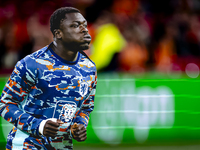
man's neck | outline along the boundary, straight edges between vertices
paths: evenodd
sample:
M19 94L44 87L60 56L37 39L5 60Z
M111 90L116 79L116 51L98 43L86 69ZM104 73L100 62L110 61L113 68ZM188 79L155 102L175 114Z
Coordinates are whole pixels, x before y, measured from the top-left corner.
M65 60L70 61L76 61L76 60L78 56L78 52L73 51L66 49L66 47L61 44L57 44L57 42L55 41L53 41L53 51L59 56Z

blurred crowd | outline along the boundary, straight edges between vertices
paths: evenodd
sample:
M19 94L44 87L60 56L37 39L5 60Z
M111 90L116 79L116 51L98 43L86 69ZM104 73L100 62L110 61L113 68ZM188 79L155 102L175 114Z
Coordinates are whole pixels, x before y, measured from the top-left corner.
M53 38L49 28L49 18L55 9L65 6L70 6L78 8L84 16L88 22L88 28L92 38L91 46L87 53L96 64L99 72L112 71L136 73L157 72L167 73L171 72L198 71L200 66L200 0L194 0L111 0L40 0L0 0L0 74L10 74L17 61L29 54L51 43Z

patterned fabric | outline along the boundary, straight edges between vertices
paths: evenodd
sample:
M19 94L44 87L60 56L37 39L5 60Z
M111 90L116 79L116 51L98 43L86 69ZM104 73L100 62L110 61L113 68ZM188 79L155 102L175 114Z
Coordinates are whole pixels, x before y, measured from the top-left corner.
M14 70L5 86L1 96L0 107L0 113L3 118L14 125L7 138L7 149L64 149L68 150L72 149L72 139L69 128L74 122L82 124L87 127L90 112L94 109L94 98L96 89L97 77L95 64L90 60L80 53L78 53L78 59L74 62L67 61L55 54L51 48L52 44L49 45L45 47L30 55L29 55L17 63ZM41 121L49 118L58 118L65 123L59 129L58 135L55 139L47 138L39 133L39 126Z

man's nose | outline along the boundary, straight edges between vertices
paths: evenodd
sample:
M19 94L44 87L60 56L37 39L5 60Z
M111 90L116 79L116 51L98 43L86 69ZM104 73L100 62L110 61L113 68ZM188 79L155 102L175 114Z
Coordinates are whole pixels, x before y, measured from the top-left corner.
M81 25L81 32L88 32L87 26L86 28L84 25L83 25Z

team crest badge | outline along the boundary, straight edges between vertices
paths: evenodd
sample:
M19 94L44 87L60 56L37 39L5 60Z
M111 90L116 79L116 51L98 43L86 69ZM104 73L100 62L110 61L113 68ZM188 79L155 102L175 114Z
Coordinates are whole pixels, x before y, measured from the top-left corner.
M74 115L76 111L76 106L74 105L68 104L64 104L66 105L62 106L62 108L59 118L61 121L67 122L71 122L71 120L72 120Z
M57 102L53 117L53 118L57 118L64 122L71 122L75 114L77 107L76 103L74 102L61 100Z
M86 82L81 82L79 90L80 95L83 97L87 94L88 90L88 83Z

